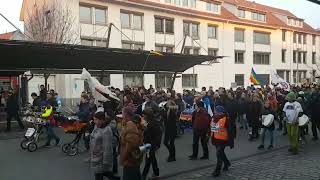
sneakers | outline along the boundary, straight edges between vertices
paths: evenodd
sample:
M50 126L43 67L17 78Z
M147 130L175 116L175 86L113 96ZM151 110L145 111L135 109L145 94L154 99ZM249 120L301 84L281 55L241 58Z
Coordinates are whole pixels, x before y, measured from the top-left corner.
M268 151L269 150L273 149L273 145L269 145L268 147Z
M259 145L261 146L258 146L259 151L260 150L264 149L264 145Z

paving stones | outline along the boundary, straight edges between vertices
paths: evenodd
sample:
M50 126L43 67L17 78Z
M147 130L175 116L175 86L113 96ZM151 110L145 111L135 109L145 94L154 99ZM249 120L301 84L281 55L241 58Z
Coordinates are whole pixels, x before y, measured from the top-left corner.
M299 154L295 156L288 154L287 149L276 150L268 153L255 156L244 159L238 161L232 162L232 166L228 172L222 172L221 176L214 179L233 180L301 180L320 180L320 144L311 144L311 143L302 149ZM169 180L210 180L214 178L210 176L212 171L213 171L214 167L204 169L192 172L185 173L175 177L167 178Z

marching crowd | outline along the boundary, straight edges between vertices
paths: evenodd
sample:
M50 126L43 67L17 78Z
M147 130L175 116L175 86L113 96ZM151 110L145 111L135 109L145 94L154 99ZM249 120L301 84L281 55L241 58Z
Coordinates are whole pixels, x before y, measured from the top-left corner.
M83 121L94 123L90 137L90 156L89 161L95 173L96 180L101 180L104 176L110 179L121 179L117 176L118 168L118 154L120 159L120 163L123 168L122 180L141 180L147 178L151 165L153 172L152 177L158 177L160 173L157 162L157 151L163 143L168 150L167 162L176 161L176 153L175 140L179 127L179 115L187 108L194 108L192 115L193 140L192 153L189 157L190 161L198 159L199 140L202 144L203 154L199 159L209 159L209 153L208 146L209 140L216 148L217 164L213 176L219 176L222 170L226 172L231 165L224 151L226 147L233 148L238 129L244 129L250 132L249 141L255 141L261 136L261 144L256 148L265 149L265 135L268 134L269 140L268 149L273 149L273 132L277 130L288 136L290 144L289 153L298 154L299 141L307 142L305 136L310 133L308 124L299 125L298 118L305 115L311 119L313 140L318 140L318 130L320 130L320 88L315 85L311 86L291 87L290 93L278 88L262 87L257 89L253 86L245 88L239 88L235 90L222 88L215 90L210 86L207 90L204 86L200 92L185 90L181 94L169 89L165 90L155 89L151 86L147 89L143 87L135 88L125 87L123 91L119 89L111 87L111 91L121 100L118 101L105 94L109 100L96 105L92 96L89 92L82 92L78 113L74 113ZM46 103L54 106L58 105L55 93L50 91ZM36 93L31 94L34 100L33 106L41 106L41 99L45 98L41 91L39 98ZM272 114L274 120L268 125L261 124L263 117ZM52 130L48 135L47 145L50 145L50 140L55 137L57 145L60 140ZM151 144L151 148L145 154L141 150L144 144ZM117 126L117 120L122 117L122 127ZM140 170L143 158L145 160L144 167ZM240 127L236 128L238 123Z

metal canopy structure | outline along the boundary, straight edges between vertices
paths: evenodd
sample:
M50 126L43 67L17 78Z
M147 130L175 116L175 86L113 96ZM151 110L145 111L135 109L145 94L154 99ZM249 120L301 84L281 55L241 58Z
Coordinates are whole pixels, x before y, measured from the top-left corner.
M150 73L159 73L163 72L174 73L180 73L196 65L198 65L207 61L211 61L224 57L220 56L186 55L182 54L166 53L159 54L154 52L137 50L118 49L114 48L92 47L76 45L54 44L46 43L23 41L0 40L0 51L1 55L0 66L0 71L4 74L18 74L27 71L56 73L79 72L84 68L97 71L109 71L115 73L133 72Z

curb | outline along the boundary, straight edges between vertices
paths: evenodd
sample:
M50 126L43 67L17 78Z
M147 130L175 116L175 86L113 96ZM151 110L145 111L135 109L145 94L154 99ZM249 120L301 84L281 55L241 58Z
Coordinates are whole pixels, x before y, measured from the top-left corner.
M199 171L203 169L206 169L212 167L216 165L215 163L211 163L213 164L206 165L191 169L181 171L158 177L157 179L159 180L171 178L184 174L186 174L192 172ZM233 162L235 162L243 160L248 158L255 157L257 156L271 153L285 149L289 147L289 145L288 145L280 147L276 148L275 148L272 150L260 152L253 154L241 157L231 159L230 161Z

